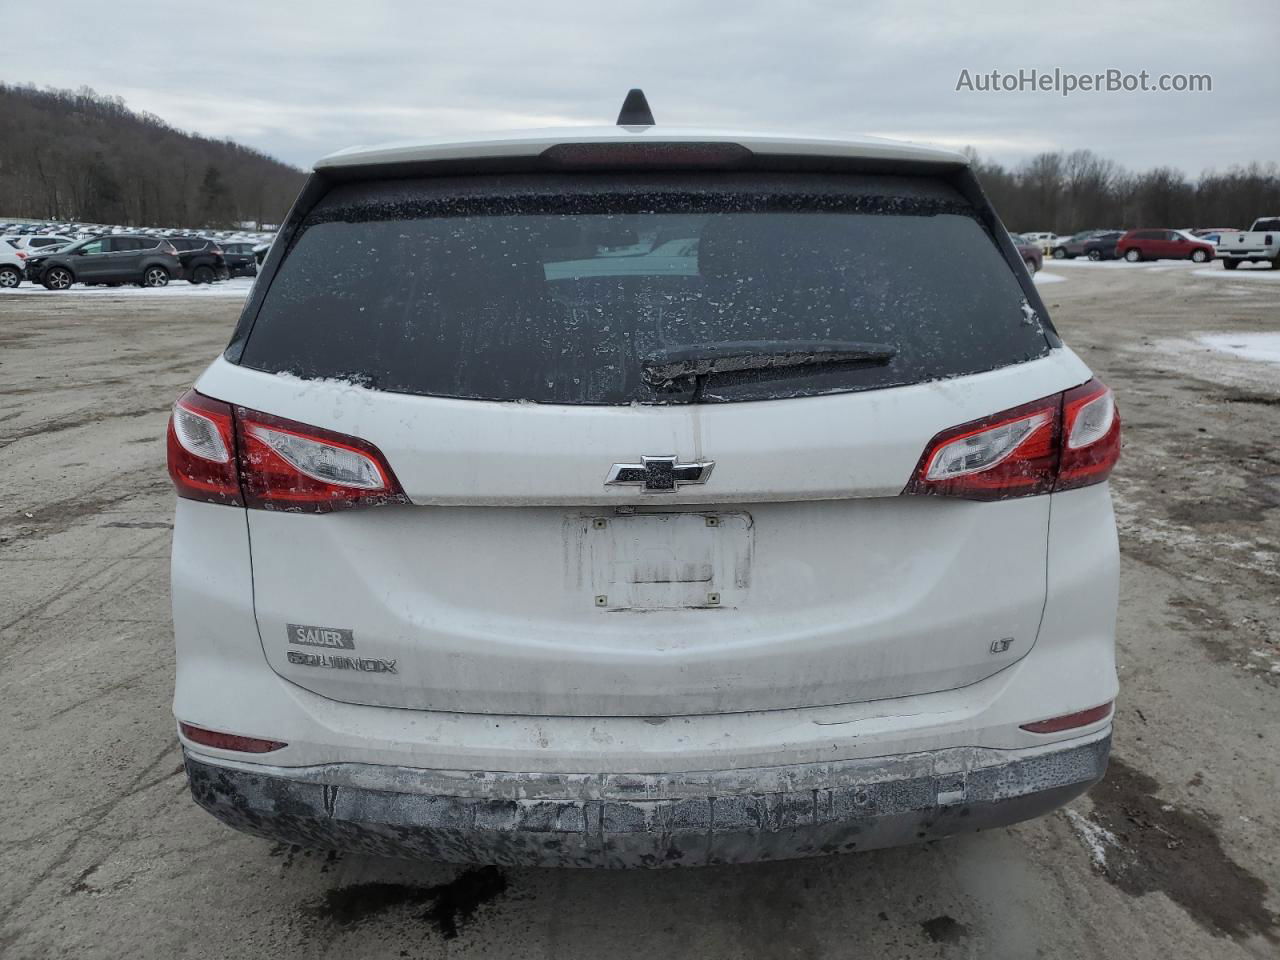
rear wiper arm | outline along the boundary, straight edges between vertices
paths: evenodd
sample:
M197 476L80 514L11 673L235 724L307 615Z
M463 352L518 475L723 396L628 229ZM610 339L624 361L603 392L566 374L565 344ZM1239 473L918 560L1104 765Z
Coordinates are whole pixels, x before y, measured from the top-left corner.
M805 366L858 363L872 365L886 365L897 353L897 349L889 344L852 341L771 341L742 341L667 349L645 358L641 363L642 380L651 387L659 387L685 378L698 378L713 374L793 368Z

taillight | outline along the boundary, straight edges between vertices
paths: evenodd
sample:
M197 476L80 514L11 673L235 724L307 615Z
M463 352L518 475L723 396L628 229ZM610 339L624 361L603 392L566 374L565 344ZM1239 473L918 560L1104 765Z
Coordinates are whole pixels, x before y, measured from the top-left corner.
M983 500L993 500L1051 492L1056 475L1059 457L1060 397L1055 396L940 432L930 443L904 493L954 496Z
M265 753L275 751L288 745L284 742L213 731L180 721L179 727L183 737L195 743L219 749L250 753Z
M376 447L360 439L239 407L235 411L241 471L246 506L270 509L323 512L346 507L408 501L384 457Z
M242 505L240 484L236 465L234 427L231 407L227 404L204 396L192 390L182 396L175 405L168 426L167 440L169 473L180 497L208 502L236 505Z
M1071 489L1105 481L1118 459L1120 450L1120 422L1111 390L1096 379L1080 387L942 431L931 440L903 494L943 495L978 500L998 500Z
M379 449L361 439L244 408L231 406L189 390L175 406L169 427L169 469L180 497L271 510L321 513L348 507L409 501Z
M1112 391L1104 384L1096 379L1063 394L1063 430L1064 440L1055 491L1068 490L1104 481L1110 474L1119 458L1121 446L1121 422Z

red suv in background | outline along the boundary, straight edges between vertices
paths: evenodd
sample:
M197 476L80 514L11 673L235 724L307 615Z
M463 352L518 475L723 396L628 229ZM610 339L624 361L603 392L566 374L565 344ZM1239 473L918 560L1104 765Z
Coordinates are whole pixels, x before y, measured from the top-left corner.
M1196 262L1205 262L1214 258L1216 252L1214 246L1183 231L1166 229L1140 229L1127 231L1116 243L1116 256L1131 262L1162 259L1189 259Z

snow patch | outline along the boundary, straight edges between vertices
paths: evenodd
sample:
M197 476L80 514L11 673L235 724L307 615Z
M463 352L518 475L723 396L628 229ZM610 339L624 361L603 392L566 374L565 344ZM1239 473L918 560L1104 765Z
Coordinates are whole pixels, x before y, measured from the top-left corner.
M1213 349L1251 360L1272 363L1280 363L1280 332L1270 333L1207 334L1197 336L1197 341Z
M1223 268L1203 268L1192 271L1192 275L1211 277L1222 279L1236 279L1252 281L1263 281L1280 282L1280 270L1276 270L1269 267L1249 267L1243 265L1230 272Z
M1061 282L1066 278L1057 274L1047 273L1040 271L1034 275L1034 282L1038 285Z
M1099 869L1106 870L1108 849L1120 849L1120 844L1116 836L1111 832L1073 809L1065 808L1064 812L1070 824L1089 850L1091 859Z
M33 296L63 299L70 298L101 299L130 299L134 298L165 299L178 297L225 298L245 299L253 290L254 278L235 278L210 284L192 284L185 281L174 281L162 288L144 288L128 284L117 287L75 285L65 291L50 291L42 286L24 280L19 287L0 290L0 297L19 296Z

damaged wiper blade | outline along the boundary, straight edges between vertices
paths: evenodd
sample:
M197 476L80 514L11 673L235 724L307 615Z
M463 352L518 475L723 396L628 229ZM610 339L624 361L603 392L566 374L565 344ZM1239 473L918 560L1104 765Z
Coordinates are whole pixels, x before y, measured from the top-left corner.
M642 380L654 388L679 380L717 374L751 371L764 371L808 366L855 363L882 365L892 360L897 353L896 347L881 343L853 341L743 341L675 348L659 351L641 361Z

